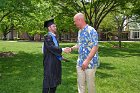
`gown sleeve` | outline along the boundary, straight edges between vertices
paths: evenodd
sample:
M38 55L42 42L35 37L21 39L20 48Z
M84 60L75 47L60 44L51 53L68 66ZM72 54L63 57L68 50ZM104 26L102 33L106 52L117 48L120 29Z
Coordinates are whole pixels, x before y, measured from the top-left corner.
M51 52L53 54L57 56L61 56L62 52L62 48L55 46L55 45L51 36L50 35L46 35L44 38L44 48Z

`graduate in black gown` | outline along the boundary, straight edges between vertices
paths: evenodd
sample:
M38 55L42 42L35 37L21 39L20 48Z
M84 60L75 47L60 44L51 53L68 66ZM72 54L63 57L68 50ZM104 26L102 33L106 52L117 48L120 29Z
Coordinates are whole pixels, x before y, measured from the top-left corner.
M42 93L55 93L56 89L59 84L61 84L61 80L62 68L61 69L62 51L63 51L67 53L70 51L69 48L60 48L59 46L59 42L58 42L55 34L57 30L56 29L56 25L54 23L54 19L50 19L52 20L45 21L44 26L46 28L48 28L48 34L44 36L43 54L43 60L44 72L43 85L43 89Z

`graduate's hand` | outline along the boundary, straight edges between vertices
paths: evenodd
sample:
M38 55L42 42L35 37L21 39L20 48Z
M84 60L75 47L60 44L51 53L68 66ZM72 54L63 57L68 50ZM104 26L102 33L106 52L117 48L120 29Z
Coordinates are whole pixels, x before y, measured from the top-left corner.
M63 57L62 56L62 60L65 62L71 62L69 60Z
M62 49L64 50L63 51L66 53L70 53L71 52L71 48L67 47Z

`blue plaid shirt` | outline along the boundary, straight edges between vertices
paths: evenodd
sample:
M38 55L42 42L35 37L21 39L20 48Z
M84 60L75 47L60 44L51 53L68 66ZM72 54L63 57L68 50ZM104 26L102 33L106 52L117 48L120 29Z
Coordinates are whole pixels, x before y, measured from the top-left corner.
M78 43L79 49L78 50L79 54L77 62L77 67L81 67L84 61L87 57L89 55L90 51L91 50L93 46L97 46L98 44L98 35L95 29L92 27L88 25L86 25L84 29L80 30L79 29L78 36ZM95 55L91 60L88 66L88 69L91 69L95 67L96 66L98 66L98 53L95 54Z

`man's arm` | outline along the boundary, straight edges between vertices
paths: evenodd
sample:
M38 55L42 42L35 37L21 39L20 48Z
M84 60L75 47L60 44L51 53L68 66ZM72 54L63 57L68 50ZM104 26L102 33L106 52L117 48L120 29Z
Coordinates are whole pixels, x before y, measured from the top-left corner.
M88 67L88 63L89 64L91 60L94 56L98 50L98 46L93 46L89 54L85 60L82 65L82 70L84 70Z
M77 44L75 45L72 47L71 46L71 51L79 48L79 46Z

